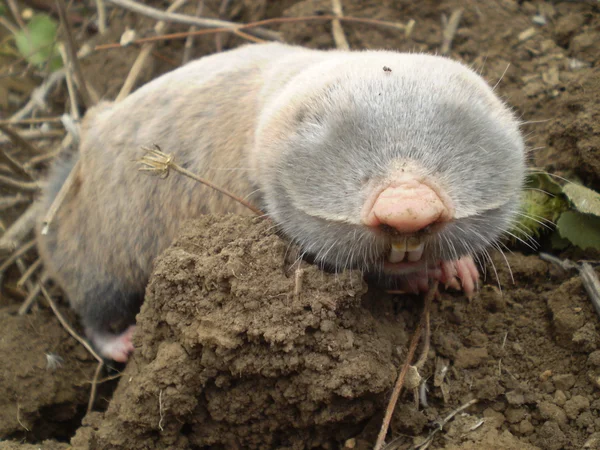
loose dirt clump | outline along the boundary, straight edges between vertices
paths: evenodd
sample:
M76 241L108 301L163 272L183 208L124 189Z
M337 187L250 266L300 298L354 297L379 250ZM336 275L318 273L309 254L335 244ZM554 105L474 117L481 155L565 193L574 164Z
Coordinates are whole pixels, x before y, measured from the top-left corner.
M85 349L68 334L50 312L42 311L30 316L16 316L16 309L5 308L0 315L0 437L27 437L31 439L57 438L68 439L77 427L84 414L94 370L93 360Z

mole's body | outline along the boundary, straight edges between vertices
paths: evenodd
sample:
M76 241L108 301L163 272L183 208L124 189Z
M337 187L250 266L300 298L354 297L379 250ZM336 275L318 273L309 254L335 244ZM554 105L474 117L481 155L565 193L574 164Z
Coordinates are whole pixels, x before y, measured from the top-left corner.
M410 286L420 287L431 276L454 284L457 276L467 294L471 294L478 275L471 256L485 250L509 227L517 211L525 169L525 147L514 116L475 72L447 58L379 51L352 52L308 50L276 43L247 46L201 59L154 80L119 103L103 103L90 110L83 121L79 154L70 161L57 163L42 201L48 208L77 157L82 168L45 237L38 233L41 254L51 275L63 287L73 307L81 315L88 335L104 356L124 362L132 348L127 327L134 322L155 257L171 243L183 221L202 214L232 212L250 214L243 206L185 177L171 176L161 181L138 171L136 161L143 153L140 147L157 145L183 167L258 205L278 224L283 232L317 260L337 269L358 268L375 275L386 273Z

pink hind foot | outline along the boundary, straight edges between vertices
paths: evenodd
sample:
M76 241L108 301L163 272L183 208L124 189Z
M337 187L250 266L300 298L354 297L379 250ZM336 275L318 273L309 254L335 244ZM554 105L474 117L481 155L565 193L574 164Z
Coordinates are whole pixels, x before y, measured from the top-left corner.
M423 272L416 273L404 282L399 290L389 291L393 293L402 292L409 292L413 293L426 292L429 290L429 283L430 279L434 279L438 280L446 286L458 290L462 290L470 300L478 286L479 272L471 256L466 256L458 260L441 262L439 268Z
M132 338L135 328L134 324L122 333L118 335L108 333L88 332L88 336L96 348L103 357L122 363L127 362L130 355L134 350Z

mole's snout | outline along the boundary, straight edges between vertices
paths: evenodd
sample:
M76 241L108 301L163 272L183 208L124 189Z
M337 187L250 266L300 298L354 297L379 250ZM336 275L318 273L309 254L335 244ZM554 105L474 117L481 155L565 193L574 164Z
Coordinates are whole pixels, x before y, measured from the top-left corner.
M363 211L363 223L368 226L373 227L385 225L402 234L408 234L415 233L433 224L447 221L451 219L452 215L451 209L431 187L416 180L406 180L401 183L388 186L378 193L375 199L368 203Z

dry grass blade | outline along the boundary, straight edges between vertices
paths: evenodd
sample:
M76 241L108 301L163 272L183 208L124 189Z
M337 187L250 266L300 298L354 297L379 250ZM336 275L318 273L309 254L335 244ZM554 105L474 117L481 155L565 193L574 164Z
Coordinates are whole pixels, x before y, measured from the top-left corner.
M246 207L259 216L264 216L263 212L241 198L210 182L177 165L173 161L173 156L162 152L158 144L151 148L142 148L147 154L138 161L143 166L138 170L148 172L161 178L166 178L169 174L169 170L172 169L206 186L223 194Z
M385 440L396 404L403 387L406 376L408 372L422 333L428 319L432 302L437 293L439 282L435 281L425 297L423 312L419 323L417 326L412 338L408 351L405 362L398 377L386 410L384 418L374 449L381 450L385 444Z

